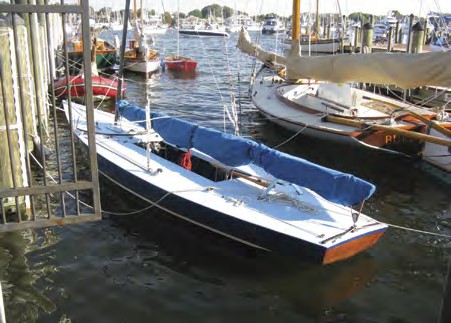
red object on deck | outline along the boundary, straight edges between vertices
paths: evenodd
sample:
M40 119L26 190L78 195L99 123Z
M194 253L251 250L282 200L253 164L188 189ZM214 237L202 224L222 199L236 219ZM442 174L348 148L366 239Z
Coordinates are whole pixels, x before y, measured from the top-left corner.
M117 78L97 76L93 75L92 78L93 96L104 96L108 98L116 98L118 83ZM83 97L85 94L85 81L83 73L75 76L69 76L70 89L70 93L72 97ZM67 97L68 89L67 80L65 76L54 83L54 89L56 97ZM126 89L125 82L122 82L122 94L124 94Z
M197 62L193 60L190 58L178 56L174 56L170 57L166 57L165 62L166 65L169 70L178 71L184 71L186 72L195 70L197 66Z
M182 154L179 159L179 165L184 168L190 171L192 170L191 152L190 151L189 148L187 152Z

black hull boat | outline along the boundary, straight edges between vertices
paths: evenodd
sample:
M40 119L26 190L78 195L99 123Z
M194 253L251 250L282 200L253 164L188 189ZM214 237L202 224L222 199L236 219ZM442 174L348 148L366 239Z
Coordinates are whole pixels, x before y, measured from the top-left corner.
M100 173L123 189L174 216L252 247L291 256L314 263L327 264L350 257L374 245L388 227L350 207L362 202L372 194L374 186L351 175L328 169L266 147L251 140L229 135L157 113L151 113L152 130L145 130L146 114L144 109L131 105L121 100L118 104L119 121L115 124L113 114L96 110L96 147ZM70 107L64 102L67 118L71 109L73 130L82 144L87 146L86 111L84 106L72 103Z

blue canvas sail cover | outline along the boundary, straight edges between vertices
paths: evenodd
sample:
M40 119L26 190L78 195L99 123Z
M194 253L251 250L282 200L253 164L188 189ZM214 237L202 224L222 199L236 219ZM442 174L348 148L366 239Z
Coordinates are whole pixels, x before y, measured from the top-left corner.
M276 178L304 187L311 189L321 196L330 201L348 206L357 204L370 197L375 192L375 186L353 175L326 168L297 157L275 150L251 140L228 134L155 112L151 112L152 127L166 142L181 148L195 148L224 164L233 167L254 163ZM122 100L117 103L117 108L120 115L130 121L140 121L141 126L145 127L145 109L129 104L126 100Z

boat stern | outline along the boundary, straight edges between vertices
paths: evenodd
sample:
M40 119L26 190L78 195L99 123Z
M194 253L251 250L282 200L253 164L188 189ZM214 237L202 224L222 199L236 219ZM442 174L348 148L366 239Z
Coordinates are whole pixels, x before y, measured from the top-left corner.
M365 250L370 248L376 244L387 228L386 224L378 224L379 228L375 228L375 229L365 234L360 235L356 237L345 241L340 243L335 244L330 247L326 249L323 259L323 264L328 264L349 258Z

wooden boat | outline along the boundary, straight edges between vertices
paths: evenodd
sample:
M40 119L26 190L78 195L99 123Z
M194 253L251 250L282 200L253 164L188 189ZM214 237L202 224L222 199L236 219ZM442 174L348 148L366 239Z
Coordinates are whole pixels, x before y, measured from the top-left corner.
M149 74L157 71L160 67L161 63L158 51L150 49L147 44L146 38L144 33L142 29L139 29L137 15L136 0L134 6L134 19L135 23L133 31L134 35L134 39L129 42L129 48L124 54L124 69L130 71L141 73ZM143 18L141 15L141 25L143 25Z
M159 68L161 64L158 51L149 49L148 48L140 49L136 41L131 41L130 48L125 52L124 59L124 69L135 72L142 73L151 73L156 72Z
M191 58L180 56L175 55L175 56L166 57L165 60L165 64L168 69L169 70L178 71L182 71L186 72L195 70L197 66L197 62Z
M320 264L326 264L348 258L374 245L388 226L360 213L362 204L375 191L373 185L351 175L322 167L302 159L276 151L254 141L230 135L157 113L146 114L143 108L133 106L124 100L117 103L118 120L113 114L98 110L94 110L96 125L96 147L100 175L152 205L165 211L169 214L239 242L258 249L275 252ZM70 106L64 102L67 119L72 116L71 124L74 132L84 146L88 145L85 107L74 103ZM152 129L145 128L151 121ZM360 205L356 210L352 205Z
M186 57L180 56L179 39L180 33L177 33L177 55L168 57L165 58L165 62L164 63L168 70L176 71L181 72L187 72L196 70L197 62L190 58ZM180 23L179 14L177 14L177 26L180 26ZM176 3L178 4L178 8L177 12L179 12L179 1Z
M84 98L85 92L85 87L84 74L78 74L77 76L68 76L70 87L70 93L67 84L67 78L63 77L54 83L55 96L59 98L67 98L68 92L74 98ZM92 75L92 79L93 95L94 99L98 100L102 100L107 99L116 98L118 86L117 78L111 77L103 77L96 75ZM126 89L125 82L122 82L122 94L124 94Z
M115 47L107 41L97 38L95 41L96 58L96 62L98 70L105 70L110 69L116 64L117 60L117 52ZM77 74L82 69L83 59L83 44L81 40L76 40L68 47L74 49L68 51L68 57L70 61L71 73Z
M398 54L383 53L305 57L300 55L299 40L299 26L294 25L292 47L287 57L270 53L251 43L249 35L243 29L238 40L238 47L244 52L254 56L267 64L279 64L278 69L287 68L282 73L263 67L254 78L251 98L257 108L272 121L295 132L324 139L361 144L365 146L422 158L447 172L451 172L451 154L446 153L451 145L451 119L443 107L433 111L408 103L395 100L350 86L350 82L357 82L379 84L395 84L403 88L413 88L429 85L449 87L451 83L451 56L446 53ZM440 146L438 154L426 153L435 145ZM298 20L293 14L293 22ZM430 132L432 127L438 132Z

